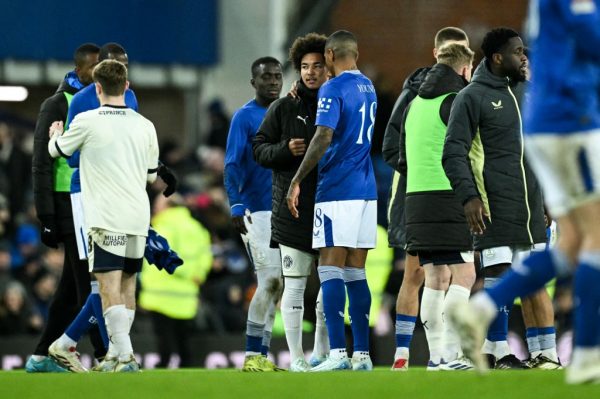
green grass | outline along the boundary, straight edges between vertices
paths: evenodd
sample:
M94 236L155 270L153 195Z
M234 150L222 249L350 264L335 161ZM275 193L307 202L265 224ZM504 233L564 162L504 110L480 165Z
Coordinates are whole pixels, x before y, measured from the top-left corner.
M537 399L565 398L570 399L600 398L600 385L568 386L564 384L564 373L560 371L496 371L484 376L469 372L427 372L421 368L414 368L405 373L392 372L380 367L373 372L349 372L302 374L288 373L243 373L237 370L148 370L138 374L27 374L23 371L0 372L0 399L47 398L76 399L113 399L124 398L135 399L172 398L240 398L289 399L293 398L312 399L322 398L341 399L351 398L374 399L382 398L399 399L433 398L440 399L452 398L479 399L491 398L514 399L520 398Z

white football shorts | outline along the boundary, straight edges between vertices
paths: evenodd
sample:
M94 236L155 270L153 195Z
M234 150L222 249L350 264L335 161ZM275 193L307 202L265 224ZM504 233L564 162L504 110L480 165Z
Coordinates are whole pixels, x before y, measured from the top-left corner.
M280 244L279 245L281 255L282 275L286 277L300 277L309 276L313 267L318 259L318 255L316 254L303 251Z
M281 268L281 258L279 248L270 248L271 232L271 211L259 211L252 213L248 213L244 218L245 225L247 230L247 234L241 236L251 261L253 263L255 270L273 267ZM249 222L249 217L252 222Z
M147 237L109 231L104 229L96 228L91 228L89 232L89 246L88 250L89 258L89 268L90 272L98 273L119 270L133 274L141 271L146 241Z
M529 256L531 252L544 251L547 245L546 243L538 243L531 246L520 247L512 246L504 246L485 249L481 251L481 266L484 268L507 263L512 264L518 260L522 260Z
M312 248L335 247L360 248L368 249L376 247L377 235L377 200L347 200L345 201L336 201L316 203L314 208Z
M563 135L555 134L539 134L527 135L525 144L528 160L543 188L545 201L553 218L557 218L565 215L575 208L587 202L600 200L600 147L600 129L586 132L577 132Z
M88 236L86 232L85 226L85 222L81 192L76 193L71 193L70 197L71 197L72 210L75 233L79 257L80 260L84 260L88 258Z

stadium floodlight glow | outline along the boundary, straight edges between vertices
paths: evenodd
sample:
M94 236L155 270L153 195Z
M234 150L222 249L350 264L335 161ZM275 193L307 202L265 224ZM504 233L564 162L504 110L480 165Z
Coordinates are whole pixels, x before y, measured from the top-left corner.
M20 102L26 100L28 96L28 90L23 86L0 86L0 101Z

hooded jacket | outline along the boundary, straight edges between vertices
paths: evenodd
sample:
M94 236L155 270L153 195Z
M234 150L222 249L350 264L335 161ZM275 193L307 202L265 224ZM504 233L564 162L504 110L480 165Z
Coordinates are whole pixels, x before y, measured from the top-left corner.
M400 153L400 132L404 113L408 105L417 95L419 88L431 67L423 67L416 70L405 80L402 91L395 104L389 121L385 131L383 142L382 153L385 162L398 172L398 161ZM388 198L388 241L390 247L400 248L404 248L406 244L404 210L406 183L405 177L398 173L395 173Z
M452 107L442 159L443 167L459 201L463 205L474 197L480 197L490 217L486 222L485 233L474 237L474 245L477 250L502 246L523 246L546 242L543 200L540 186L526 161L519 100L522 96L523 84L510 82L509 78L504 78L493 75L484 59L477 68L470 84L458 94Z
M418 92L418 96L412 101L404 115L400 139L400 151L399 168L401 173L407 177L407 184L405 204L405 215L407 250L412 251L467 251L472 250L473 244L462 206L456 197L444 172L441 161L445 135L451 108L457 93L465 87L467 82L450 67L443 64L436 64L428 73Z
M34 133L34 147L32 164L34 200L37 214L40 219L47 218L53 218L61 234L68 234L74 231L69 190L63 192L55 190L55 170L58 162L66 162L62 159L53 159L48 152L49 128L54 121L62 121L66 124L69 102L68 97L70 98L82 88L83 84L79 81L75 72L69 72L59 86L54 95L46 99L41 105Z
M253 150L255 159L259 165L273 170L272 202L271 245L282 244L286 246L307 252L313 252L312 245L312 232L318 168L314 169L301 183L298 208L299 214L299 219L294 218L288 209L286 197L291 181L302 161L303 156L293 156L288 146L290 139L295 138L303 138L308 146L316 131L317 90L310 90L301 83L298 90L299 98L283 97L272 103L253 141Z

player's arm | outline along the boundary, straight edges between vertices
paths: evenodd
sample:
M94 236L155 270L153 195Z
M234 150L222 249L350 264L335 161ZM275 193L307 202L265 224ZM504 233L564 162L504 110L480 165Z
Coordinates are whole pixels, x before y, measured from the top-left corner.
M409 89L407 88L402 91L395 104L384 134L382 149L382 155L385 162L391 167L398 171L400 133L403 122L403 115L409 103L414 97L414 93Z
M239 111L233 117L231 123L227 143L225 155L224 180L224 184L229 200L233 226L235 230L241 234L248 233L243 220L247 206L243 201L241 196L240 189L243 186L246 176L243 166L243 159L245 148L248 140L248 136L245 130L247 128Z
M450 115L442 156L442 164L445 172L450 182L455 194L464 206L465 216L472 232L476 234L482 234L485 229L484 217L489 216L486 213L472 173L469 155L472 146L472 142L478 130L481 100L467 94L463 90L455 100Z
M410 109L410 103L405 109L402 118L400 127L399 138L399 148L398 152L396 170L404 176L407 177L407 167L406 144L406 121L408 113Z
M277 170L288 170L293 165L294 155L303 155L306 149L306 145L303 139L282 140L283 133L282 120L284 116L282 111L281 101L270 106L260 127L252 142L253 152L254 158L258 164L266 168ZM296 151L296 146L292 147L296 140L302 140L300 151Z
M298 218L299 214L297 208L301 182L317 165L319 161L323 156L331 144L334 130L332 128L324 126L317 126L316 133L311 141L303 160L291 182L287 196L288 207L293 216Z
M147 181L148 183L152 183L156 180L158 173L160 165L159 158L159 149L157 136L156 131L154 125L150 122L150 144L148 150L148 158Z
M48 150L51 156L55 158L61 156L67 158L71 156L75 151L79 149L86 139L87 134L87 130L85 127L85 123L81 117L77 116L71 124L68 134L64 134L64 127L62 121L54 121L49 130L50 138L48 145Z

